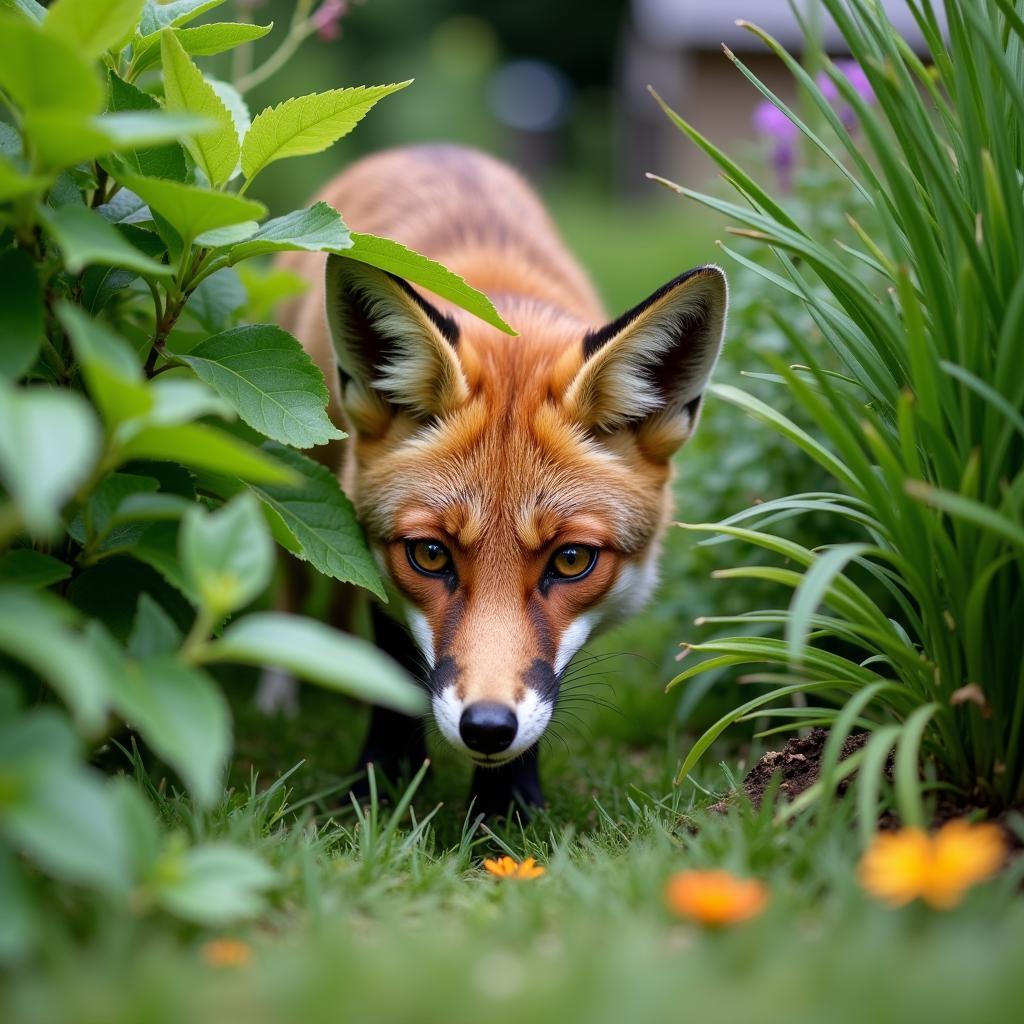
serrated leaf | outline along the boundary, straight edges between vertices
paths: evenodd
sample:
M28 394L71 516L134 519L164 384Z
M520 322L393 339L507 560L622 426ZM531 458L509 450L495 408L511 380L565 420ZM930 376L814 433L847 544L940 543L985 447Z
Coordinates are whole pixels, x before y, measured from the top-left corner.
M45 31L61 38L87 57L97 57L116 45L125 43L138 25L146 0L57 0L49 8L44 24Z
M239 140L233 116L212 85L204 77L185 51L172 30L165 30L161 36L162 65L166 105L169 110L191 113L209 120L214 127L185 138L184 144L212 185L219 185L228 180L234 173L240 154Z
M161 277L171 274L171 267L154 260L139 250L97 213L87 207L69 204L53 210L43 206L38 207L40 219L47 233L61 251L65 268L72 274L77 274L88 265L97 264L127 268L146 275Z
M41 349L44 333L43 294L36 269L31 259L24 250L11 248L0 253L0 308L4 316L3 337L0 346L0 377L14 381L30 369Z
M222 771L231 746L231 723L227 704L218 687L206 673L188 666L172 657L163 656L128 665L119 675L112 689L114 706L120 715L141 733L148 745L180 775L199 804L210 806L220 793Z
M263 26L243 23L212 23L193 27L172 29L186 53L195 56L211 56L256 40L268 34L274 28L272 23ZM160 31L142 37L134 44L132 63L136 76L159 63Z
M0 556L0 584L21 587L28 589L39 589L68 578L71 574L71 568L65 563L49 555L27 548L11 549Z
M282 668L302 678L340 692L408 714L419 714L426 710L426 695L394 661L369 642L333 629L320 622L298 616L260 611L231 622L221 638L205 645L200 656L206 662L239 662L252 665Z
M267 108L256 117L242 144L242 170L246 179L251 180L269 164L281 159L320 152L348 133L380 99L409 85L409 81L390 85L341 89L290 99L272 108Z
M304 251L340 253L353 245L349 231L337 211L325 202L318 202L309 209L296 211L268 221L250 238L232 246L229 255L229 263L233 265L242 260L252 257L276 252L300 250Z
M18 390L0 381L0 480L30 531L38 535L48 535L57 527L61 508L90 473L100 453L101 431L91 408L81 396L70 391L39 387Z
M123 461L140 458L168 461L224 474L255 482L272 483L291 483L295 477L288 469L269 458L261 451L216 428L204 424L185 423L174 425L146 426L122 445L119 452Z
M411 283L416 284L464 309L507 334L516 335L516 331L505 322L486 295L467 284L465 280L439 264L393 240L369 234L352 232L352 246L334 258L350 258L396 275Z
M329 397L322 373L292 336L274 325L244 325L224 332L209 339L179 358L190 366L199 378L211 386L234 407L245 422L268 437L296 447L307 448L346 436L330 422L325 409Z
M294 537L301 558L309 562L320 572L339 580L366 588L382 599L386 597L377 567L356 517L354 508L342 491L336 478L326 467L292 450L269 441L263 448L292 470L298 482L289 486L250 484L250 490L274 513Z
M173 181L144 177L120 169L115 176L148 204L150 208L163 216L188 244L205 232L250 220L261 220L267 211L263 204L228 193L214 191Z
M0 23L0 87L23 112L50 110L61 110L88 115L100 112L104 99L100 81L92 66L71 46L62 40L46 33L32 21L6 15Z
M179 541L182 566L191 585L214 621L245 606L257 597L268 586L274 567L274 550L270 535L255 498L243 492L215 512L209 513L199 506L190 509L183 519Z
M173 0L169 3L161 3L156 0L146 0L139 27L139 34L145 36L170 26L179 26L187 23L202 14L221 5L226 0Z

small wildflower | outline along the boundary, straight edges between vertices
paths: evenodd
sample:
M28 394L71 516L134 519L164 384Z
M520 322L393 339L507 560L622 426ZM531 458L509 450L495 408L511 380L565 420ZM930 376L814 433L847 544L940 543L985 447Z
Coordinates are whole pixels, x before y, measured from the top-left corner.
M673 875L668 881L665 892L665 900L671 911L710 927L720 927L740 923L761 914L768 901L767 887L758 880L739 878L723 870L687 870Z
M755 107L752 120L755 131L758 135L772 144L771 162L782 188L788 190L790 186L795 159L795 144L799 131L795 124L780 110L773 104L767 100L760 103Z
M224 938L209 941L202 948L203 957L207 964L213 967L219 968L240 967L245 965L250 961L252 953L251 947L243 941L235 939Z
M969 888L997 872L1006 854L1005 840L999 827L989 823L973 824L961 819L949 822L931 836L916 827L878 834L860 862L859 875L861 885L874 897L893 906L900 906L919 898L935 909L949 909L958 905Z
M504 877L520 879L531 879L536 878L544 874L546 870L543 866L537 865L534 857L528 857L520 863L508 856L503 856L497 859L485 859L483 865L486 870L497 877Z
M325 41L331 41L337 39L340 34L340 22L348 10L350 0L325 0L311 17L311 21L319 37Z

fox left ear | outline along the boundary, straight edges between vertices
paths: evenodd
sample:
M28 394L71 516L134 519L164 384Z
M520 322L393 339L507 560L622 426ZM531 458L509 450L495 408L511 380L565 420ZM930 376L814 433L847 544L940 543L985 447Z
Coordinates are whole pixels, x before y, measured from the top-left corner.
M727 283L722 269L710 265L696 268L670 282L606 327L587 333L582 342L584 362L566 391L564 401L571 414L589 430L606 433L626 428L635 429L644 452L655 461L669 458L692 434L698 418L702 397L721 348L727 307Z

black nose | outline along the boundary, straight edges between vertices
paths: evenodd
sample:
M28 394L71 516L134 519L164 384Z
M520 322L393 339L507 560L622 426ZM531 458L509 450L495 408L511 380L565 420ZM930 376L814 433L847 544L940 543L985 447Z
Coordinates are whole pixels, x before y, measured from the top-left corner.
M516 735L518 726L515 712L508 706L492 702L477 702L468 706L463 712L460 722L460 734L467 747L474 751L484 754L495 754L507 749L512 743Z

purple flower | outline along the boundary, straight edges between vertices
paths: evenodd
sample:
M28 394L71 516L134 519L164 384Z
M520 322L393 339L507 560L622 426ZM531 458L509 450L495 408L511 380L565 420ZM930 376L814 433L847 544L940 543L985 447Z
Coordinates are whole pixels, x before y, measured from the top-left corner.
M788 191L791 185L792 173L795 162L795 144L799 131L796 126L785 114L769 101L765 100L758 104L754 111L752 120L755 131L760 137L772 143L771 163L776 173L780 187Z
M340 34L339 22L347 12L350 0L325 0L312 15L311 21L319 36L322 40L329 41L336 39Z
M862 67L855 60L845 59L835 61L835 68L843 74L860 97L868 104L873 104L875 100L875 93ZM840 100L840 93L834 82L822 71L817 77L817 84L822 93L831 104L836 105ZM849 106L843 105L839 111L840 118L847 130L851 132L856 128L857 123L855 114Z

